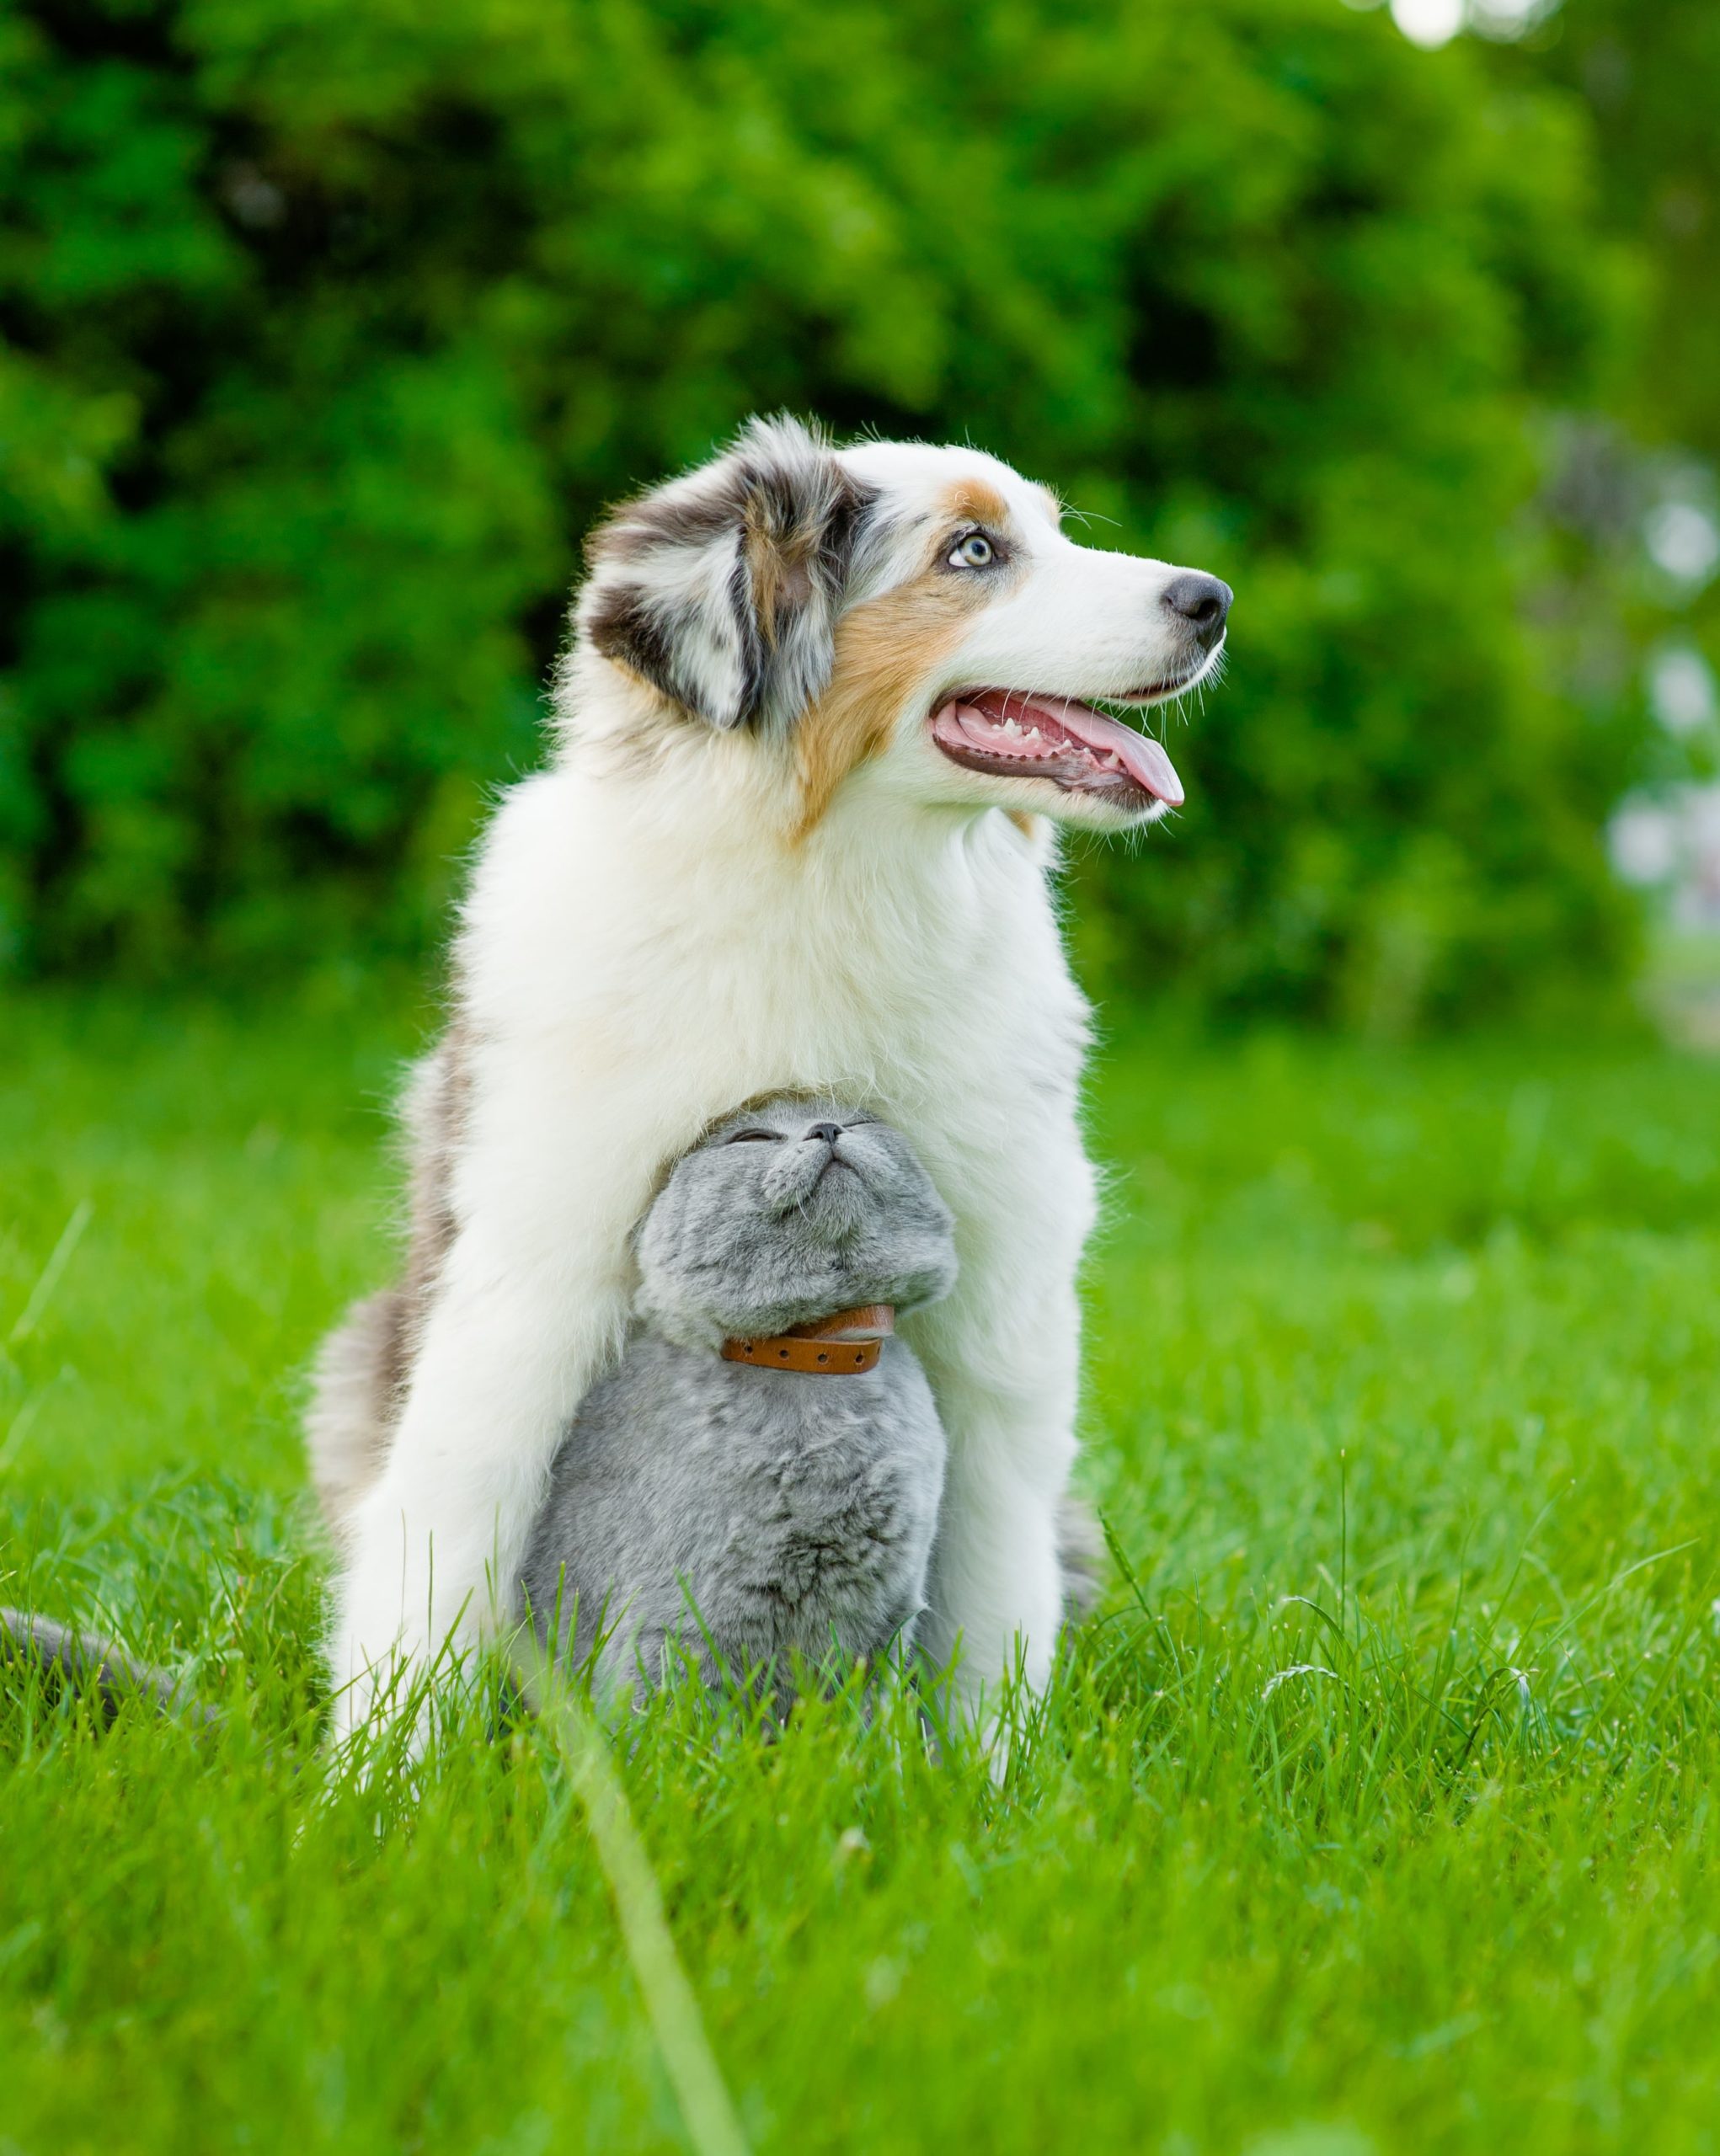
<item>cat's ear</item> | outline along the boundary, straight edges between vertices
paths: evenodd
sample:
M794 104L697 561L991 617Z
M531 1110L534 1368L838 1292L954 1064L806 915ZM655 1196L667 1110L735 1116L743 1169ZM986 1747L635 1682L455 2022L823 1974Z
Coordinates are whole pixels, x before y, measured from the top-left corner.
M866 529L871 497L847 476L825 438L792 418L752 421L727 452L706 467L621 506L587 543L589 575L577 609L580 632L599 653L644 680L682 710L716 728L788 726L825 690L833 664L835 632Z

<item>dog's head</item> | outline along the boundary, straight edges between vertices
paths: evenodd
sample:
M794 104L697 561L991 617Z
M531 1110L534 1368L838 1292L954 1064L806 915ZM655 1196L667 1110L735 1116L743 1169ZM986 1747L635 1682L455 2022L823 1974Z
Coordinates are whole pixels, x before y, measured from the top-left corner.
M816 822L852 773L864 767L899 796L964 808L999 807L1113 830L1143 822L1181 803L1181 784L1158 742L1093 704L1146 707L1188 691L1214 669L1223 647L1231 590L1209 574L1077 545L1064 533L1055 497L990 456L968 449L872 441L838 450L796 421L755 422L713 462L626 504L594 534L579 609L572 694L594 662L615 668L649 692L650 723L750 737L779 755L786 744L799 777L799 821Z

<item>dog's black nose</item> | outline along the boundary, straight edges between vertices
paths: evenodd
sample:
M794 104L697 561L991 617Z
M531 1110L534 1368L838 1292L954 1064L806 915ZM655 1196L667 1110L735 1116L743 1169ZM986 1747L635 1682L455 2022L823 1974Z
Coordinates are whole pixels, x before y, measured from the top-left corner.
M831 1122L823 1122L810 1126L805 1133L806 1139L819 1139L831 1146L835 1145L841 1134L841 1126Z
M1201 572L1186 572L1174 578L1162 593L1162 604L1189 625L1200 646L1210 652L1222 637L1233 595L1231 587L1215 577Z

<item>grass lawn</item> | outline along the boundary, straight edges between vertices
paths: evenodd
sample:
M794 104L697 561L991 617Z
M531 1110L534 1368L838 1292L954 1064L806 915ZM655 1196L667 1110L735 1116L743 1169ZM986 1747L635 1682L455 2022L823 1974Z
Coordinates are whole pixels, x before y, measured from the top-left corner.
M1107 1052L1093 1119L1113 1174L1111 1221L1092 1268L1088 1477L1126 1563L1001 1789L960 1746L928 1764L900 1711L865 1726L847 1700L806 1712L779 1742L676 1705L643 1719L617 1759L713 2049L756 2149L1235 2152L1237 2156L1720 2148L1720 1883L1716 1883L1720 1338L1720 1069L1643 1048L1551 1052L1509 1043L1417 1054L1268 1039L1193 1047L1140 1039ZM318 1780L312 1645L327 1567L304 1514L293 1423L296 1377L321 1325L387 1262L383 1102L412 1017L355 1001L254 1011L45 1000L0 1007L0 1598L114 1623L232 1709L218 1732L131 1715L105 1737L8 1676L0 1710L0 2150L449 2150L491 2156L688 2146L565 1761L542 1728L450 1746L419 1804Z

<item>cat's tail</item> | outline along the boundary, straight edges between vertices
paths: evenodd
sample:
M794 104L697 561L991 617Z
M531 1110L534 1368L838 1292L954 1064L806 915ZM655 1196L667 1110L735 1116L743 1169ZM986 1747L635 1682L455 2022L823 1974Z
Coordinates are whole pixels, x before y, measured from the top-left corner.
M201 1721L215 1719L215 1710L195 1702L183 1684L161 1668L136 1660L105 1636L70 1627L40 1615L0 1607L0 1666L9 1665L34 1671L51 1690L68 1685L85 1691L99 1709L104 1723L112 1724L126 1699L140 1699L164 1713L188 1708Z

